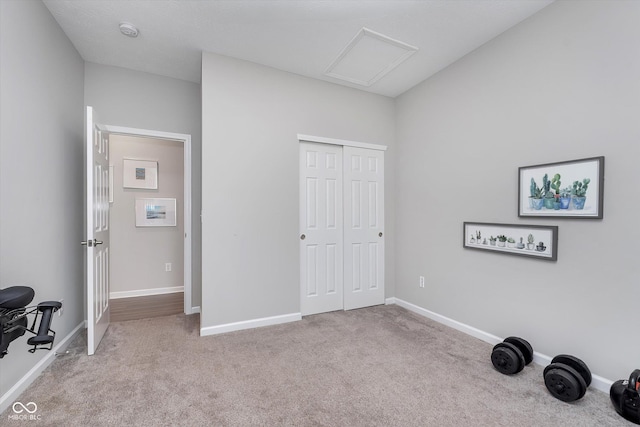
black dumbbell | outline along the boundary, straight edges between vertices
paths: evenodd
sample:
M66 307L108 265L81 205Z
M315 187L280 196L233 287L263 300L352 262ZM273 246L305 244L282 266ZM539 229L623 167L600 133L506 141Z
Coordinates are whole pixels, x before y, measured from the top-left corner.
M640 387L640 368L633 371L628 380L619 380L613 383L610 389L610 399L617 413L627 420L640 425L640 397L639 393Z
M590 385L592 378L590 370L584 362L576 357L569 355L558 355L552 359L551 364L546 367L543 374L546 387L553 396L560 400L567 402L571 402L580 399L585 395L587 387Z
M521 338L512 336L507 338L501 343L496 344L492 350L491 359L494 367L500 372L507 375L518 373L528 364L533 360L533 350L531 345L525 340Z

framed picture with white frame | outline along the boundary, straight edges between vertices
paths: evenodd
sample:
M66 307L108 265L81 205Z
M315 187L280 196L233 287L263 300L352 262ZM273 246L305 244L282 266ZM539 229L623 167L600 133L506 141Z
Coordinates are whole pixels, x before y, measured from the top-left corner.
M158 161L123 159L123 188L140 189L158 189Z
M137 198L135 201L135 209L136 227L163 227L176 226L177 222L176 213L176 198Z

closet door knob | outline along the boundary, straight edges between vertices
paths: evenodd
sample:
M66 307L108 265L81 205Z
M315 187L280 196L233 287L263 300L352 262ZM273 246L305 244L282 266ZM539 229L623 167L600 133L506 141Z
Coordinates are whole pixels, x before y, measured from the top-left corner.
M305 233L304 235L303 233L300 237L301 240L304 240L306 237Z
M381 237L383 236L383 233L381 232L380 231L378 235L380 236L378 237Z

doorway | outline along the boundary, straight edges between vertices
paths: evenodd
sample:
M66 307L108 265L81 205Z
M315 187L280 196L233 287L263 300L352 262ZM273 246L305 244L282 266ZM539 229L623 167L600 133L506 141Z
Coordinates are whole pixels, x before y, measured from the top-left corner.
M384 304L384 154L385 146L299 135L300 147L300 275L301 314L306 315L344 309L346 310Z
M184 181L183 142L175 140L113 134L109 136L109 166L112 183L110 187L110 291L111 321L130 320L183 313L184 301L184 260L183 250L184 230L182 210L184 203ZM146 218L149 214L159 217L151 220Z
M190 135L104 125L99 123L95 110L90 106L86 106L85 149L85 223L86 239L80 243L87 248L85 264L85 279L87 327L87 352L89 356L94 354L110 324L110 233L109 218L114 176L109 170L109 139L111 135L123 135L181 141L183 145L183 184L184 198L182 210L184 229L183 251L184 269L184 294L183 303L185 314L193 314L191 295L191 143ZM178 212L177 206L170 209L171 204L167 200L143 204L139 218L136 211L135 221L148 226L150 221L158 225L169 225L168 222L174 222ZM141 166L129 167L130 174L123 173L123 183L127 179L134 182L140 178L144 181L145 186L154 182L153 177L157 178L157 163L148 162ZM149 169L149 182L147 182L147 169ZM140 185L128 185L135 188Z
M191 135L106 125L104 128L110 139L121 139L123 144L153 144L164 147L167 153L179 154L181 158L179 168L175 161L160 160L153 156L146 156L133 150L128 152L129 160L147 160L157 165L157 169L162 175L158 176L158 190L146 190L140 193L131 189L123 189L122 195L127 192L128 201L125 214L130 231L142 231L144 239L136 244L143 246L136 249L139 257L142 253L146 264L151 263L153 273L152 286L127 285L131 290L125 287L115 291L117 296L125 296L127 301L136 306L135 299L149 306L157 305L160 309L175 309L177 293L183 293L181 312L191 315L195 312L192 301L191 256ZM176 226L158 227L135 227L135 199L155 199L171 204L171 199L176 199ZM182 244L174 245L174 249L160 247L153 242L168 230L175 232L179 229L179 236L173 236ZM171 188L166 192L163 169L173 174L179 173L180 188ZM112 159L112 184L117 180L122 180L123 167L122 163L119 171L113 162L118 160ZM123 187L119 181L113 188ZM112 262L114 259L115 251L112 251Z

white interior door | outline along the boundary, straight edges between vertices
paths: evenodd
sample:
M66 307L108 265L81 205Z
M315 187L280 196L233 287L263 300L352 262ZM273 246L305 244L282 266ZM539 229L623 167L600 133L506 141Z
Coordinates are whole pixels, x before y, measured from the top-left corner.
M94 354L100 342L108 327L110 319L109 301L109 192L108 135L102 131L97 123L93 108L88 106L86 112L87 116L86 129L86 235L86 241L81 243L87 246L86 269L87 325L88 355Z
M344 153L344 306L345 310L384 304L384 153L379 150L367 149L344 146Z
M301 270L301 314L306 315L343 309L343 213L342 170L342 146L302 142L300 148L300 196L300 248Z

